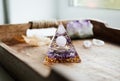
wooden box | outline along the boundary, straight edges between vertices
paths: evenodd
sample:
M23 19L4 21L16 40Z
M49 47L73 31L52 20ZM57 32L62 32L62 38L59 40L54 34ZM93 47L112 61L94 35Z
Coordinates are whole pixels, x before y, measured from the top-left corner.
M50 24L45 24L49 22L38 24L29 23L21 24L1 25L0 26L0 41L1 39L0 46L0 63L10 74L15 80L20 81L120 81L120 49L119 45L118 45L111 43L105 41L105 45L100 47L96 46L93 45L90 49L85 49L83 46L83 41L86 40L91 40L93 39L76 40L72 40L73 43L82 61L81 63L70 63L60 64L56 64L49 66L47 66L43 64L43 60L47 51L47 47L49 46L35 47L31 47L29 46L25 43L17 39L20 39L22 35L25 35L26 30L29 28L46 27L50 27L55 26L56 28L58 24L61 23L61 21L60 21L56 23L50 22ZM67 21L63 23L63 20L62 23L65 25Z

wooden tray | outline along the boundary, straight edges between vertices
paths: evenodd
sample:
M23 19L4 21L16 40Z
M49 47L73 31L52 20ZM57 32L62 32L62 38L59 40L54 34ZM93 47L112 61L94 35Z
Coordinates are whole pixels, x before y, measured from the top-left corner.
M22 43L20 40L18 43L17 39L19 39L21 35L25 35L25 33L26 29L31 28L31 23L27 23L25 24L5 25L1 25L0 28L0 40L2 40L2 42L0 42L0 62L5 69L10 72L10 74L16 79L14 80L23 81L120 81L120 47L117 45L111 43L105 42L105 45L100 47L95 46L91 46L93 47L89 49L85 49L82 45L84 40L74 40L72 41L82 61L81 63L77 63L55 64L51 66L47 66L43 64L43 60L47 51L48 46L36 47L31 47L25 43ZM92 40L90 39L85 39L88 40Z

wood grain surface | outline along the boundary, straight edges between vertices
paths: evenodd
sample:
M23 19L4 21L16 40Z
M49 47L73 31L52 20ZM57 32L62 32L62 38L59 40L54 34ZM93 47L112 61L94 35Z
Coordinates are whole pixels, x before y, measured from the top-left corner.
M22 37L21 36L26 34L26 31L29 27L30 29L31 24L27 23L23 23L25 24L12 24L0 25L0 40L4 42L7 42L5 41L9 42L8 41L11 42L11 44L18 43L17 40L15 43L15 39ZM14 42L12 42L12 41L13 41Z
M34 47L32 47L20 41L17 40L21 39L22 34L23 35L25 35L26 30L29 28L41 28L41 27L45 28L49 26L55 26L55 27L60 23L62 22L65 26L67 22L67 21L60 22L60 20L58 23L48 22L43 23L40 25L41 23L27 23L23 24L5 25L0 25L0 40L3 42L0 42L0 63L5 66L8 70L12 70L13 73L16 78L20 78L17 80L22 81L40 81L38 80L47 81L59 81L56 73L66 78L65 80L61 79L60 81L107 81L120 81L120 46L117 45L120 45L120 30L118 29L114 29L106 27L107 26L103 23L97 22L98 21L94 21L90 20L93 25L94 38L99 38L110 42L112 43L105 42L105 45L100 47L94 46L94 45L90 48L89 49L85 49L83 46L83 41L85 40L76 40L72 41L80 57L82 62L80 63L76 63L56 64L48 66L43 64L43 61L48 49L48 46ZM53 71L57 72L53 74ZM113 43L117 43L118 44L113 44ZM59 79L61 78L63 77L59 77ZM16 70L15 72L13 71Z
M77 41L73 41L73 43L82 61L81 63L75 63L57 64L51 65L50 67L43 64L43 60L46 54L48 46L35 47L31 47L26 44L18 44L11 46L10 47L10 48L3 43L0 43L0 45L11 52L11 54L12 54L20 59L28 65L33 68L33 70L37 72L44 77L48 77L51 71L51 69L55 70L57 72L61 75L68 79L70 81L120 81L120 46L119 46L105 42L105 45L100 47L96 46L93 45L91 48L87 49L86 50L83 46L83 41L85 40L75 40Z
M82 46L82 41L75 41L74 44L81 58L82 62L79 64L58 64L52 67L57 71L61 73L61 74L65 76L71 81L120 81L120 47L115 45L113 45L109 43L105 43L105 45L101 47L93 46L91 47L93 48L88 49L84 49Z

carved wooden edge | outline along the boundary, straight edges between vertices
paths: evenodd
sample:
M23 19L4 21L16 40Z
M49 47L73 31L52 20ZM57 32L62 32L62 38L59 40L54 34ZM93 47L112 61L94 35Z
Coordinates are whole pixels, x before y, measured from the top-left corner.
M42 69L38 69L40 70L38 71L35 70L37 69L33 69L29 64L25 62L25 58L24 60L20 55L19 57L19 53L16 51L12 49L8 46L2 42L0 42L0 63L10 74L14 79L15 77L15 80L20 81L58 81L56 80L64 81L68 81L65 77L61 75L56 71L53 69L49 72L51 73L49 74L48 75L43 77L43 76L42 74L45 74L40 72L38 72ZM40 66L38 66L42 68L44 67Z
M0 42L0 49L1 51L0 51L0 62L4 60L2 57L4 57L5 56L5 58L7 60L9 59L9 57L5 56L5 54L11 55L9 55L16 59L16 60L19 60L21 62L25 63L26 65L31 66L32 69L36 70L36 71L38 74L41 74L42 76L47 77L49 74L50 73L50 69L46 66L43 65L42 63L38 64L45 69L44 70L46 70L46 73L42 73L43 72L38 69L38 67L36 67L36 65L32 64L33 63L33 61L36 62L36 59L33 60L33 59L29 58L29 56L26 56L11 48L11 47L2 42ZM7 61L5 61L7 63ZM11 59L12 60L12 59ZM11 63L12 64L12 63ZM47 69L46 69L47 68Z
M22 81L30 81L35 80L36 81L40 80L44 80L47 81L36 72L32 70L34 69L30 69L32 68L30 67L21 60L20 61L19 57L13 55L13 53L16 53L11 50L10 51L8 46L7 48L6 45L4 43L0 42L0 63L10 74L15 80ZM36 80L37 78L39 80Z
M91 21L92 25L93 23L93 27L94 37L97 38L113 43L114 43L118 45L120 45L120 29L116 29L113 27L108 27L103 23L98 21L92 20Z

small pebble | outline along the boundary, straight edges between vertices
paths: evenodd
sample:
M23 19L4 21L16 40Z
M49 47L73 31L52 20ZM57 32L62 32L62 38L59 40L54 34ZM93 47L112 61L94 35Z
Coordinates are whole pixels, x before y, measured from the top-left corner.
M99 46L103 46L105 44L104 41L97 39L93 39L92 41L94 45Z
M91 41L87 40L86 39L83 43L83 46L86 48L90 48L92 45Z
M62 34L64 34L66 31L63 25L61 23L58 28L57 33Z

